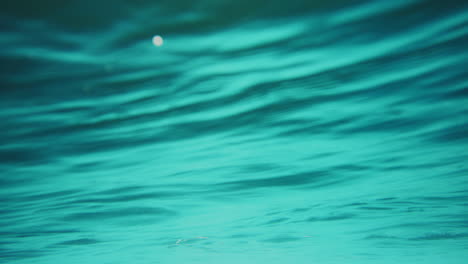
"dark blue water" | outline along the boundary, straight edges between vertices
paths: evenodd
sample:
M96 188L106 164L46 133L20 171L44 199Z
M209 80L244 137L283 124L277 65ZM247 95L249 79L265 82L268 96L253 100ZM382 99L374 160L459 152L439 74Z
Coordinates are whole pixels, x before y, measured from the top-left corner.
M422 0L368 1L362 0L306 1L146 0L82 1L19 1L2 2L0 19L0 263L338 263L466 263L468 253L468 1L426 1ZM165 44L159 47L151 43L154 35L162 36Z

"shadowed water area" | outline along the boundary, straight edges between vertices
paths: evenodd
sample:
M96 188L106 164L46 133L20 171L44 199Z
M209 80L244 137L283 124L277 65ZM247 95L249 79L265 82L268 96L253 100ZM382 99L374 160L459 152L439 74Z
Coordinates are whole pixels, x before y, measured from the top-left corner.
M1 3L0 24L0 263L135 263L269 263L464 263L468 257L468 1L395 0L391 1L342 0L323 1L197 0L32 1L20 0ZM164 45L157 47L151 41L156 34L164 37Z

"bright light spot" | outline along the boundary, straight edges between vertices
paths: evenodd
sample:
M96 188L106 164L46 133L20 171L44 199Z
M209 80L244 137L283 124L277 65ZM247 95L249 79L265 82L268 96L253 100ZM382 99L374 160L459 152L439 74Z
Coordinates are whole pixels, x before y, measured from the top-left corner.
M161 36L157 35L153 37L152 40L152 41L155 46L159 46L158 47L163 45L163 38Z

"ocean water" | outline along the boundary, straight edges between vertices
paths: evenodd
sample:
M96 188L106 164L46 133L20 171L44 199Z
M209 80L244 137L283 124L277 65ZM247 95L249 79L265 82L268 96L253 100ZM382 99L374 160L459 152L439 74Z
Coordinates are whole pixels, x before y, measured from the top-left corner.
M355 0L310 1L247 0L165 0L33 1L3 1L0 16L0 263L136 263L259 263L468 263L468 1L410 0L375 1ZM164 45L157 47L151 43L153 35L163 36Z

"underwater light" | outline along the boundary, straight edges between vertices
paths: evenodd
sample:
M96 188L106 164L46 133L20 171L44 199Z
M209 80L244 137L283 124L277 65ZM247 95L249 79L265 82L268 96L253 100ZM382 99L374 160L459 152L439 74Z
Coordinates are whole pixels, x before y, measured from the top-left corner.
M163 38L161 36L157 35L153 37L152 40L152 41L155 46L159 46L158 47L163 45Z

